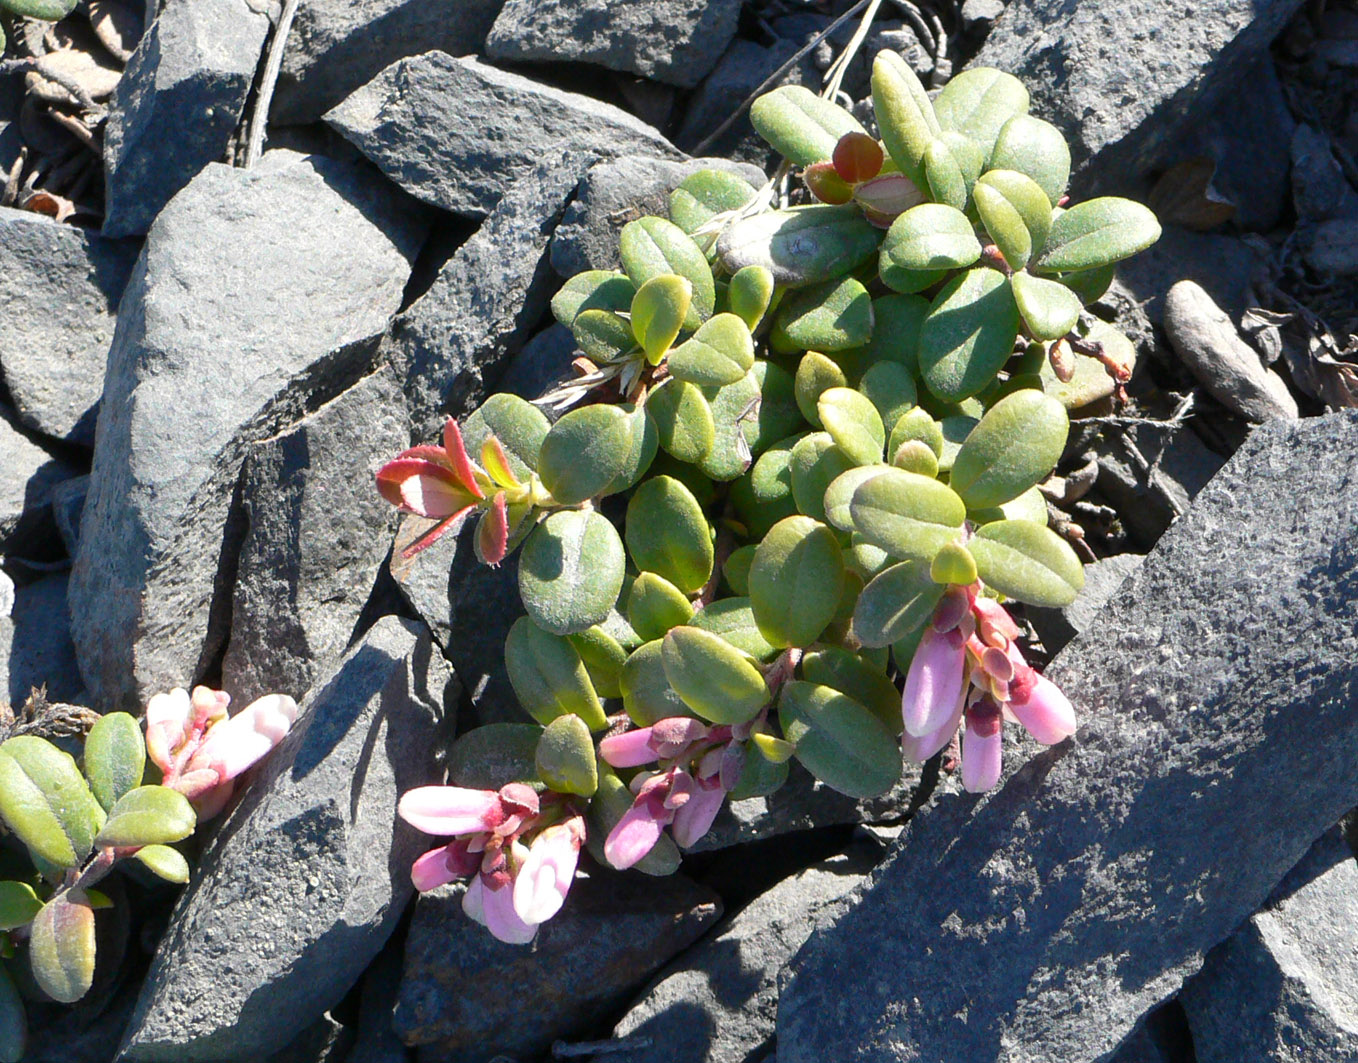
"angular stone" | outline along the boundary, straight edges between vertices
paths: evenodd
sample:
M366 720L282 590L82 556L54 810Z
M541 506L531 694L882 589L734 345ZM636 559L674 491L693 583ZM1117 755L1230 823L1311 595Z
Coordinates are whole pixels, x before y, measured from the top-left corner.
M554 323L530 339L512 359L499 380L496 390L509 392L531 401L545 395L559 383L573 377L571 362L579 352L570 330L558 323Z
M67 595L68 574L58 573L15 589L11 583L12 607L0 617L0 696L16 706L23 704L32 690L45 684L49 701L57 702L82 702L83 687L71 639Z
M397 61L324 116L326 121L411 195L441 208L479 218L489 213L510 185L537 166L549 154L578 152L592 159L640 150L677 157L677 151L656 130L616 107L466 58L454 58L439 51Z
M1323 222L1316 227L1304 245L1304 255L1308 264L1322 274L1349 276L1358 274L1358 217L1346 217Z
M134 241L113 241L31 212L0 208L0 304L6 308L6 326L0 332L0 364L20 421L28 427L59 440L93 446L95 416L119 301L139 249Z
M57 485L78 475L79 470L50 454L15 426L16 414L0 404L0 551L25 556L49 557L60 551L52 516L51 499Z
M174 1060L184 1063L259 1058L296 1037L346 994L394 929L412 892L408 867L428 841L395 814L402 792L440 779L436 755L456 700L456 684L419 625L389 616L378 623L303 704L292 732L265 762L240 803L212 837L160 943L119 1058L135 1061Z
M960 1063L1054 1059L1075 1063L1104 1059L1152 1005L1174 993L1210 949L1257 907L1316 837L1358 802L1357 674L1351 665L1358 648L1358 491L1350 473L1358 454L1358 410L1258 428L1107 607L1101 623L1065 649L1048 673L1075 701L1082 725L1073 738L1050 750L1021 739L1009 753L1007 774L990 794L938 800L914 817L858 905L809 941L788 969L777 1019L781 1063L840 1058ZM845 971L863 972L846 988Z
M270 437L338 393L370 365L376 340L399 305L422 225L368 170L273 152L253 171L212 165L166 208L153 227L123 302L109 361L91 482L71 584L74 635L86 681L99 707L138 710L151 692L191 682L207 667L223 640L230 565L241 529L227 519L248 445Z
M518 556L517 550L496 569L479 562L475 555L475 526L469 523L458 531L449 531L409 563L394 559L391 571L404 598L427 625L462 682L464 693L480 724L496 722L530 722L530 717L520 704L510 685L504 663L504 646L510 627L524 612L517 584Z
M1143 560L1141 555L1127 553L1115 555L1084 565L1085 586L1073 603L1061 609L1028 606L1024 614L1031 622L1048 653L1055 654L1074 638L1091 627L1105 604L1118 590L1127 578L1139 568Z
M686 88L693 88L712 69L736 32L741 0L654 0L644 3L621 4L604 0L507 0L486 41L490 57L508 60L580 61Z
M1056 124L1067 137L1077 171L1089 166L1092 180L1116 183L1145 174L1175 142L1193 116L1208 114L1238 84L1301 5L1301 0L1087 0L1075 6L1066 0L1012 0L970 65L996 67L1017 75L1030 89L1033 113Z
M1105 437L1097 447L1099 471L1096 488L1113 505L1132 541L1149 550L1225 463L1225 458L1210 449L1188 424L1171 431L1139 425Z
M261 8L246 0L196 0L192 3L168 3L138 45L114 93L104 137L105 187L105 235L125 236L145 233L167 202L209 164L220 160L240 119L255 76L270 22Z
M52 514L59 536L67 554L73 557L76 552L79 535L80 521L89 487L89 475L83 475L59 482L51 491Z
M284 54L270 115L272 123L299 124L315 121L396 60L436 48L453 56L483 52L487 35L504 0L311 0L299 5Z
M248 524L240 549L232 609L232 630L222 668L222 686L241 705L269 692L285 692L299 698L312 686L317 674L345 651L389 549L396 513L372 486L377 470L409 444L409 431L398 389L385 369L364 379L286 433L254 446L245 462L241 494Z
M844 906L846 896L859 885L883 854L880 843L861 841L842 855L810 867L768 889L738 913L719 932L682 955L662 973L616 1025L613 1037L637 1042L637 1049L609 1054L609 1063L648 1063L663 1056L666 1063L744 1063L773 1038L777 1004L779 971L816 927L826 924Z
M537 325L556 286L547 258L547 244L569 196L590 161L579 153L564 156L550 155L516 181L475 234L445 263L429 290L396 319L382 349L383 358L391 364L404 392L415 439L421 443L436 438L447 415L462 416L475 407L493 387L510 356L517 352Z
M409 1063L412 1056L393 1029L393 1013L399 997L405 946L404 935L397 934L392 937L365 973L360 994L356 1042L345 1063Z
M668 195L688 176L703 169L718 169L738 175L757 188L764 183L764 173L756 167L713 158L697 159L683 162L640 156L628 156L595 164L582 181L573 201L569 204L551 242L552 269L565 278L588 269L619 269L618 236L626 223L646 215L668 216Z
M1168 292L1165 302L1164 327L1174 350L1211 395L1234 414L1259 423L1275 418L1296 419L1298 408L1285 383L1277 373L1264 367L1258 354L1240 338L1229 318L1203 289L1193 281L1177 282Z
M1277 889L1265 906L1208 956L1203 968L1185 987L1180 997L1192 1027L1197 1063L1234 1063L1245 1060L1277 1060L1281 1063L1355 1063L1358 1059L1358 892L1358 864L1339 830L1327 832Z
M461 886L443 887L419 897L407 939L404 976L394 1026L406 1044L417 1047L420 1063L484 1063L499 1055L530 1059L545 1053L554 1040L590 1033L670 958L701 936L722 914L718 895L678 874L659 879L590 868L589 878L577 878L561 911L541 926L532 948L501 943L461 911Z
M1358 204L1358 195L1350 186L1334 154L1330 136L1313 126L1304 123L1297 126L1290 145L1292 187L1294 206L1301 223L1320 221L1351 212Z

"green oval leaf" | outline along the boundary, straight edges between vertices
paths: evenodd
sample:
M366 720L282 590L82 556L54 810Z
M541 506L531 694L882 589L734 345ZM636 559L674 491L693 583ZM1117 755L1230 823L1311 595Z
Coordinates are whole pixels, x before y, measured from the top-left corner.
M934 611L946 588L930 579L929 565L916 561L905 561L885 569L868 583L859 597L853 617L853 633L863 645L871 648L887 646L920 629L931 620Z
M149 870L162 879L177 884L187 883L190 876L190 867L185 857L177 850L169 846L156 844L142 847L133 855Z
M637 288L627 276L617 271L588 270L569 278L551 300L551 310L557 321L570 328L582 311L592 309L617 312L629 311Z
M196 814L186 798L180 793L165 786L151 785L136 787L121 797L110 811L107 820L95 841L95 846L122 848L175 842L192 835L196 825Z
M954 459L949 485L970 509L998 506L1013 499L1046 478L1059 460L1067 439L1070 418L1058 401L1034 389L1023 389L1002 398L991 407L968 436Z
M531 472L536 471L542 445L551 427L550 423L539 408L518 396L506 393L499 393L489 397L462 425L463 439L469 453L479 453L488 438L493 434L504 447L512 473L520 480L526 480Z
M845 572L842 552L832 529L806 516L792 516L777 523L758 547L749 578L752 611L760 632L771 645L782 647L805 647L814 642L834 617L843 591Z
M58 1003L73 1003L83 997L92 984L96 946L94 913L81 897L72 896L74 891L63 891L50 899L32 923L29 944L30 963L35 980L42 990Z
M623 544L612 524L595 511L563 511L552 514L530 534L523 548L519 568L519 590L528 615L546 631L561 635L577 633L605 620L620 591L625 571Z
M700 717L714 723L731 725L744 723L753 718L770 700L771 694L763 676L745 656L718 635L698 628L681 626L671 630L664 636L662 651L663 668L671 686L683 701Z
M818 409L820 395L831 388L847 386L848 380L847 375L839 364L822 353L813 350L808 352L800 359L794 380L795 398L800 411L807 421L817 428L823 428Z
M1016 600L1037 606L1060 607L1070 604L1084 586L1083 566L1069 545L1044 525L1021 520L1003 520L982 526L968 544L968 549L975 559L981 579L988 586Z
M731 311L743 320L749 330L753 331L759 324L770 305L775 288L773 274L761 264L743 267L731 277L728 289L728 300Z
M903 728L903 724L900 693L881 668L857 654L838 647L829 647L805 654L801 666L801 677L808 682L837 690L867 708L890 733L897 736Z
M637 344L629 320L616 312L594 309L585 309L578 314L571 327L572 334L578 346L590 359L599 364L607 364L620 360L635 350Z
M107 811L123 796L142 783L146 758L145 742L138 721L128 713L116 712L102 716L93 726L86 737L84 752L84 770L94 796Z
M868 399L877 411L883 426L894 426L898 420L917 405L918 395L915 378L907 367L895 361L881 361L872 366L860 379L857 390Z
M635 797L628 788L608 766L601 764L599 768L599 785L587 811L586 845L596 862L603 867L609 866L603 851L604 842L612 830L632 806ZM636 870L654 876L668 876L678 870L682 858L678 848L667 833L662 833L655 847L632 867Z
M731 172L713 169L704 169L686 177L669 196L669 212L671 220L691 236L717 214L740 209L752 199L756 190L743 178Z
M1042 250L1051 226L1052 205L1042 190L1030 177L1015 171L992 170L981 176L973 187L973 196L978 213L988 232L1011 269L1020 270L1026 266L1033 253Z
M686 278L671 274L663 274L649 279L638 288L630 307L632 333L651 365L657 365L663 359L680 332L692 300L693 285Z
M881 250L881 265L916 271L935 271L969 266L979 258L982 248L971 223L959 209L940 203L926 203L912 208L898 216L889 229Z
M719 635L728 643L741 652L760 662L771 662L780 651L764 638L756 622L749 597L744 596L721 599L709 604L693 615L690 626ZM748 548L752 557L756 547L752 545Z
M1016 115L1026 114L1029 106L1029 93L1020 80L1012 75L994 68L974 67L962 71L951 78L934 101L934 109L941 127L964 135L977 144L988 158L1002 127Z
M871 82L873 104L883 143L898 168L919 188L926 187L922 161L929 144L942 133L942 128L926 91L918 77L899 54L885 50L878 53L873 64Z
M662 638L672 628L688 623L693 614L693 607L686 596L670 581L653 572L642 572L633 583L627 600L627 620L640 638L649 641Z
M591 731L606 727L607 721L591 679L578 650L570 640L543 630L527 617L520 617L512 626L505 642L505 665L510 682L521 705L539 723L546 725L563 715L578 716Z
M535 759L538 775L549 788L557 792L591 797L598 788L598 769L594 746L589 729L578 716L566 715L553 720L544 730L537 745Z
M497 790L510 783L534 784L538 782L536 771L536 747L543 729L535 724L519 723L493 723L478 726L458 737L448 751L448 775L450 784L473 789Z
M871 711L850 697L830 687L802 681L785 684L779 699L779 716L785 737L796 746L796 758L817 778L833 789L855 798L873 797L887 792L899 779L901 768L901 758L895 737Z
M675 716L695 716L694 712L681 700L671 685L664 669L662 650L664 640L658 639L642 645L632 652L623 668L621 684L624 707L629 717L639 726L650 726L662 719Z
M965 504L948 486L926 477L894 468L888 468L861 484L853 495L850 506L854 529L867 541L882 548L895 557L928 561L946 543L956 539L966 517Z
M717 254L725 270L732 274L751 266L760 266L768 270L777 285L793 288L827 281L844 275L866 261L877 251L882 234L853 206L812 205L785 210L765 212L735 222L726 229L717 242Z
M836 445L828 433L810 433L797 442L792 451L790 467L793 496L799 511L817 521L826 520L825 499L829 488L836 479L856 465L855 461Z
M732 480L746 472L752 460L753 450L749 440L753 434L751 430L751 411L760 407L760 388L756 374L757 367L768 363L760 362L745 377L733 384L721 387L710 386L702 389L712 411L714 424L714 442L711 449L698 466L703 474L718 482Z
M821 421L835 443L855 465L881 462L886 435L881 416L870 400L856 390L845 387L830 388L820 395L817 406Z
M625 415L625 424L629 445L619 473L603 491L604 495L621 493L629 489L639 482L654 460L659 449L659 438L656 426L643 407L628 403L617 407Z
M902 444L908 441L919 441L925 443L936 456L941 456L944 448L944 438L942 426L920 407L903 414L895 423L888 441L887 450L888 455L894 455Z
M920 368L923 381L934 395L946 401L955 402L979 392L994 379L1013 351L1019 327L1019 314L1008 279L995 269L977 268L968 271L945 286L934 301L922 327L920 343Z
M574 505L605 492L625 470L634 446L633 427L626 412L619 405L595 404L569 411L552 426L541 445L537 466L543 484L557 502L563 505Z
M1064 336L1076 326L1082 306L1079 297L1062 283L1033 276L1021 270L1010 279L1016 304L1030 334L1038 340L1053 340Z
M714 557L711 529L701 507L690 491L679 480L666 476L656 476L649 479L637 489L628 506L625 528L628 551L639 569L655 572L664 577L685 593L695 593L705 585L711 574Z
M837 528L846 531L851 531L853 527L850 505L853 495L859 486L886 467L882 464L870 464L847 469L830 482L824 493L824 507L827 521Z
M1152 245L1160 236L1161 228L1154 214L1143 205L1118 197L1101 197L1078 204L1064 211L1053 221L1046 246L1036 263L1036 268L1045 273L1092 269L1125 259Z
M37 915L43 906L35 891L28 883L16 881L0 881L0 931L8 931L27 926Z
M999 129L988 165L994 169L1018 171L1033 179L1042 189L1050 203L1056 204L1065 193L1071 166L1070 151L1065 139L1057 128L1048 122L1025 114L1015 114Z
M666 274L674 274L685 278L692 284L692 297L684 323L684 328L695 329L712 314L715 306L715 281L705 255L688 234L667 219L651 216L631 221L623 227L619 239L619 251L624 271L634 284L640 286L652 278Z
M726 385L740 381L754 364L754 345L750 330L741 318L731 313L723 313L715 316L705 323L686 341L671 352L667 364L673 377L698 385Z
M52 22L60 21L73 11L77 5L77 0L4 0L3 6L18 16Z
M791 85L780 87L757 98L750 108L751 123L764 140L796 166L805 167L817 162L830 159L840 138L849 132L866 133L861 124L845 109L816 95L802 86Z
M0 745L0 817L36 856L62 868L77 867L89 853L106 816L70 755L40 737L25 735L9 739Z
M621 698L620 676L628 653L620 642L601 626L597 625L566 637L580 655L594 689L601 698Z
M771 340L775 348L784 351L805 351L835 352L864 345L870 340L874 323L872 301L865 287L856 279L849 277L789 293L781 303L775 319Z
M660 447L681 461L692 463L700 462L711 450L715 437L715 428L711 407L699 388L685 381L672 378L647 394L646 409L655 426Z

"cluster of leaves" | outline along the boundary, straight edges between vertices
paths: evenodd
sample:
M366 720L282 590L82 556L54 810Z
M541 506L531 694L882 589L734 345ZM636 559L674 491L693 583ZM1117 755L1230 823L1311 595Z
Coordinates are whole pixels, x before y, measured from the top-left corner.
M1081 561L1051 529L1037 485L1051 473L1067 441L1068 411L1042 388L1045 360L1065 379L1074 354L1093 354L1118 373L1112 330L1082 324L1081 307L1107 289L1116 262L1152 244L1160 228L1147 208L1115 197L1064 206L1071 155L1055 127L1027 114L1028 93L1012 75L982 68L961 73L933 101L899 55L880 53L871 78L880 142L847 111L800 88L780 88L756 101L755 128L798 169L815 202L773 210L740 178L712 170L689 176L669 198L669 217L641 217L620 232L621 271L589 271L569 279L551 305L580 348L579 376L546 403L573 407L552 424L539 408L511 395L494 395L460 427L450 421L442 447L414 447L378 473L384 498L436 523L412 553L463 519L479 519L477 554L492 565L521 545L517 578L525 611L506 640L506 668L519 700L538 725L491 724L465 735L453 749L449 776L458 786L492 790L514 781L570 797L585 811L594 856L654 873L672 872L680 856L664 825L684 844L706 830L722 799L767 794L784 783L793 756L825 784L856 798L887 792L901 774L902 685L917 656L928 658L906 686L906 753L929 755L977 707L976 748L997 738L1000 715L1042 688L1011 644L1017 633L999 600L1060 607L1083 587ZM1005 713L1054 742L1070 729ZM940 709L937 675L956 665L957 679ZM971 776L980 789L998 777L998 760Z
M0 743L0 822L26 850L34 871L0 882L0 1041L0 1061L21 1059L25 1037L24 1007L15 982L32 984L54 1002L71 1003L83 997L94 975L96 943L94 910L111 902L94 887L120 860L131 857L160 877L179 884L188 880L189 867L183 855L171 845L193 834L197 817L188 799L174 789L146 782L146 748L137 719L123 712L99 717L85 738L80 764L67 752L38 734L17 734ZM6 968L25 952L31 980Z

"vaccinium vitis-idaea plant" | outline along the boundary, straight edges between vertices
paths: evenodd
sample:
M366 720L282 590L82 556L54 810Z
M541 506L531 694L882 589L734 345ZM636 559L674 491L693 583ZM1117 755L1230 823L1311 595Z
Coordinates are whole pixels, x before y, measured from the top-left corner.
M132 858L159 877L179 884L188 881L189 863L172 844L191 836L198 822L218 813L231 795L235 779L270 751L286 734L297 712L291 697L269 694L233 717L227 715L228 695L199 686L192 695L181 689L153 696L147 708L145 737L136 718L120 711L99 717L84 737L79 760L38 733L18 733L0 742L0 824L26 849L33 872L0 882L0 953L9 961L23 944L34 984L51 999L66 1004L82 998L91 985L95 967L95 910L112 903L94 887L123 859ZM0 1061L22 1058L25 1025L23 1003L4 964L0 962Z
M472 876L465 907L503 940L524 941L561 903L581 840L610 865L664 875L709 828L726 799L771 793L785 781L793 757L825 784L857 798L883 794L899 779L902 757L921 762L960 738L962 783L981 792L1000 779L1002 721L1011 719L1048 745L1076 730L1071 702L1025 662L1006 602L1065 606L1083 587L1081 560L1052 529L1038 488L1066 446L1069 412L1047 389L1069 378L1081 357L1122 383L1131 371L1128 342L1081 311L1110 284L1115 263L1155 242L1160 227L1146 207L1114 197L1067 205L1070 153L1056 128L1028 114L1028 93L1012 75L980 68L957 75L933 101L899 55L880 53L872 69L876 137L844 109L801 88L779 88L754 102L753 125L802 174L811 202L775 207L737 176L709 170L688 177L669 198L669 217L641 217L621 229L621 271L589 270L566 281L551 306L578 344L577 375L542 402L558 419L511 395L495 395L436 446L409 449L377 474L383 497L433 523L406 553L416 552L465 516L478 518L477 553L493 565L521 544L517 577L525 610L505 643L507 674L532 723L488 725L465 734L451 749L450 787L414 791L401 805L406 820L453 841L415 865L419 888ZM552 830L551 858L534 856Z

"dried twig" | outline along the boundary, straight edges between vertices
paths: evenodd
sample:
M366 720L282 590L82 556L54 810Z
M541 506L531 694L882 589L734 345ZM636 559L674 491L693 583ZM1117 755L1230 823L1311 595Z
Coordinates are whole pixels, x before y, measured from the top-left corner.
M269 45L265 67L251 120L250 130L243 165L247 169L253 166L262 153L269 112L280 71L287 40L300 0L285 0L279 20Z

